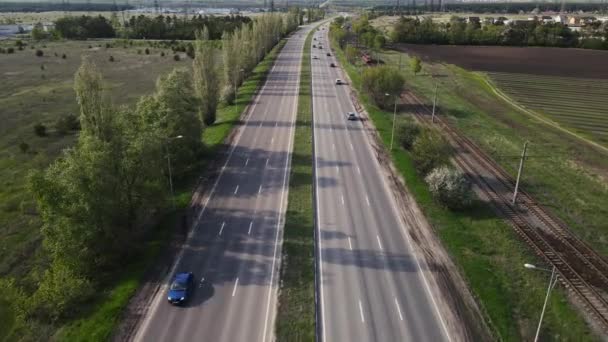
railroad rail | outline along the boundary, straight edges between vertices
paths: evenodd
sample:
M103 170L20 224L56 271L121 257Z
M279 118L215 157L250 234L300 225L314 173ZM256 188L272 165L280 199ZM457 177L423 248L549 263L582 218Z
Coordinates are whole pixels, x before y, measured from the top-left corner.
M564 223L547 212L533 200L529 194L520 190L519 202L513 206L508 198L486 179L478 169L481 168L490 173L503 188L512 192L515 182L509 174L469 139L460 134L444 120L435 115L435 123L441 127L451 141L468 154L457 155L454 159L456 163L463 171L468 172L472 181L503 216L508 219L515 232L540 256L557 269L561 282L579 301L585 311L599 323L604 332L608 332L608 302L601 294L608 292L608 262L588 245L573 234ZM403 93L402 99L420 106L412 112L420 122L430 123L430 109L410 93Z

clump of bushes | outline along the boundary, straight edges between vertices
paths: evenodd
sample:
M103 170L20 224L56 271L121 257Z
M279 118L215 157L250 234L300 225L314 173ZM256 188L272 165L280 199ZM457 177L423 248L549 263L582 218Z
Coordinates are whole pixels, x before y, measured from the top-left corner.
M109 62L114 62L115 59L114 58L111 54L109 57Z
M67 58L66 54L62 54L62 57L60 58L65 59Z
M34 132L37 136L42 137L46 136L47 134L47 128L44 124L40 123L36 123L38 124L34 125Z
M30 147L27 143L22 141L21 143L20 141L19 147L20 151L24 154L25 154L29 151Z
M425 127L419 134L412 146L411 152L415 168L423 176L428 174L432 170L440 166L447 165L452 151L447 141L436 131Z
M387 66L378 66L380 67L365 68L362 74L362 86L371 96L375 104L384 109L392 108L396 100L404 89L405 79L395 68Z
M471 184L464 174L460 171L444 165L434 169L424 178L429 187L429 189L435 200L449 209L462 209L468 207L472 202L473 196L471 188Z
M38 49L39 50L36 50L35 54L37 57L41 57L45 54L44 53L42 50Z
M13 47L9 47L6 49L6 53L11 54L15 52L13 51L15 51Z
M149 55L150 53L149 47L148 49L147 47L144 51L146 55Z
M64 135L71 131L75 131L80 129L80 121L76 116L72 114L68 114L57 119L55 123L55 128L59 135Z
M174 60L176 61L180 61L180 57L179 54L175 54L173 57Z
M398 125L396 134L400 145L407 150L411 150L412 147L415 140L419 135L421 131L420 126L416 123L410 120L403 121Z
M160 55L161 57L165 57L165 52L161 52Z

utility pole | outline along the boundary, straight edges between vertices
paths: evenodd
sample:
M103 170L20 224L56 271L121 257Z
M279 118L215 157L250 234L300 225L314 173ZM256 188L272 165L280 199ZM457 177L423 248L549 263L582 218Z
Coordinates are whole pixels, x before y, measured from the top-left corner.
M438 84L436 84L435 88L433 104L432 115L432 123L434 123L435 114L437 101L437 98Z
M519 182L520 184L520 178L523 171L524 162L526 155L528 142L526 141L524 144L519 167L513 196L512 203L513 205L514 203L515 205L518 192Z

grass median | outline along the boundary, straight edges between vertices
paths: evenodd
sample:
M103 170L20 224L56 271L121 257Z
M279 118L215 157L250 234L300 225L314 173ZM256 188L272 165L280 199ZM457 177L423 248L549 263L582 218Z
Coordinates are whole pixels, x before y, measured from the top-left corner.
M391 154L394 165L403 177L408 188L432 225L454 261L461 271L492 330L497 340L508 341L531 340L534 335L549 278L543 272L532 272L522 267L525 262L543 264L516 235L508 224L494 213L490 207L478 201L472 208L459 212L450 211L438 205L433 199L423 179L415 170L410 154L402 148L395 148ZM554 339L584 341L596 340L582 318L568 303L562 288L558 287L551 295L544 321L541 336L549 340ZM349 64L342 52L333 41L332 46L339 61L349 76L362 104L366 109L387 151L390 145L392 121L392 112L383 111L373 104L361 89L361 67Z
M276 341L314 341L315 337L314 234L312 128L311 66L310 53L310 46L314 30L309 33L305 42L301 68L299 98L290 175L288 203L282 251L281 284L277 317L276 322Z
M55 340L62 341L105 341L110 339L122 316L121 314L135 292L140 286L146 272L158 259L161 252L165 249L180 218L183 211L189 205L195 178L183 182L176 191L175 200L177 209L166 214L155 228L140 255L133 264L127 265L117 275L117 282L106 288L100 296L97 302L93 304L82 318L67 324L55 334ZM238 122L242 112L253 99L257 89L263 85L267 75L279 53L287 41L283 39L265 58L254 70L252 74L239 89L237 105L223 106L218 110L216 123L205 129L202 138L206 148L206 159L211 160L221 158L220 154L225 141ZM203 175L212 172L203 168Z

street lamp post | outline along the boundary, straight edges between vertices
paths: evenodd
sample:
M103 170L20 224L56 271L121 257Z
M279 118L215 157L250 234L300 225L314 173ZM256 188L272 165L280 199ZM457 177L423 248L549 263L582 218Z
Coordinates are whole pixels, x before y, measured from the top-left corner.
M394 102L394 109L392 126L391 139L390 148L391 152L393 150L394 136L395 127L396 117L397 99L397 97L395 97ZM385 92L385 96L390 96L390 94L386 93Z
M549 284L545 298L539 321L537 329L534 340L534 342L537 342L539 337L541 327L549 297L550 293L557 282L556 266L553 266L552 270L535 266L536 265L526 263L523 267L530 269L534 269L552 273L551 274Z
M169 148L169 142L176 139L180 139L184 137L181 135L177 135L179 136L172 137L167 139L165 146L167 157L168 169L169 175L169 179L170 191L173 207L175 207L174 191L173 187L172 178L172 173L170 157Z

